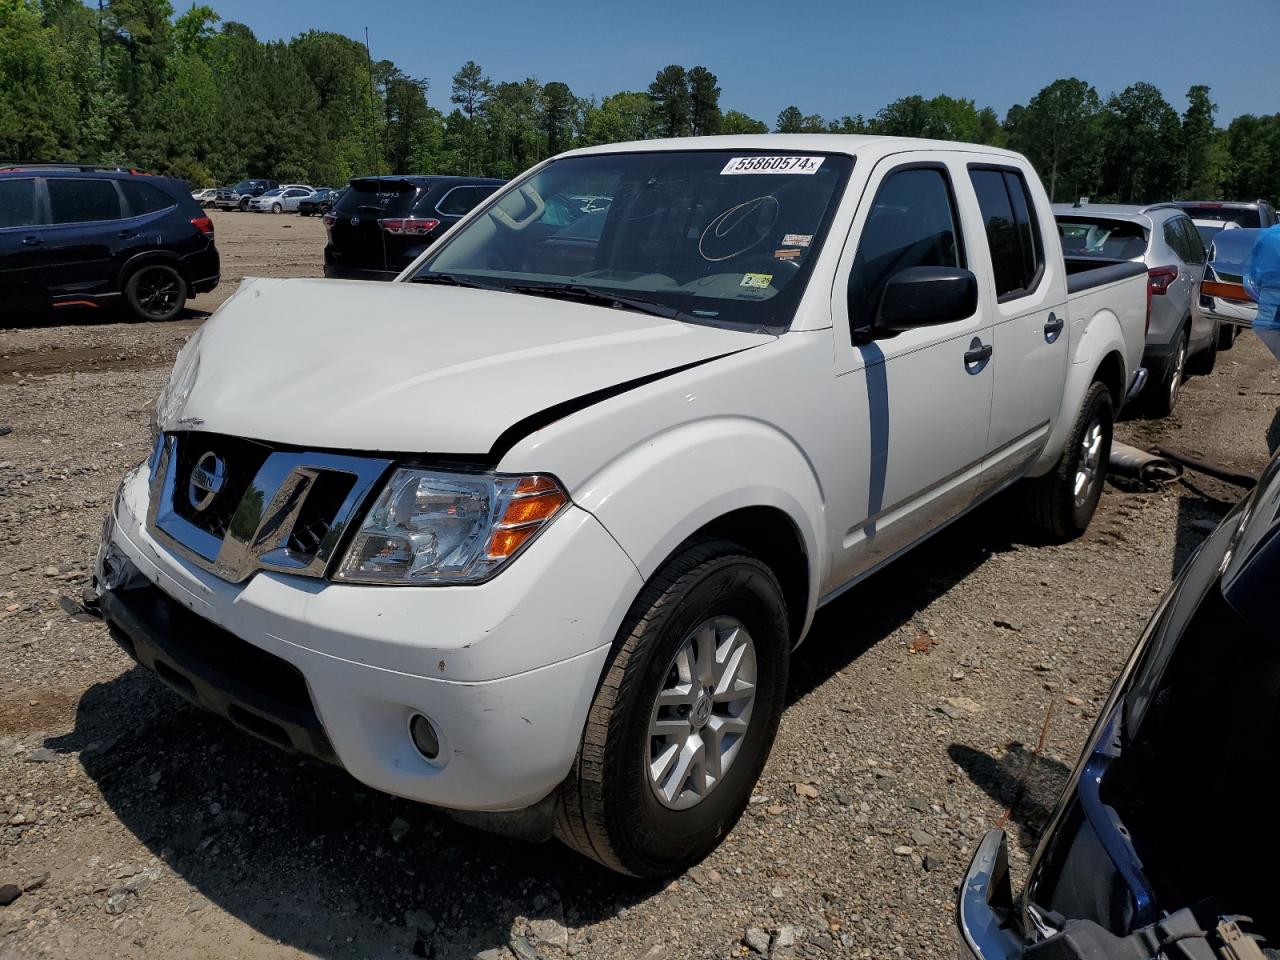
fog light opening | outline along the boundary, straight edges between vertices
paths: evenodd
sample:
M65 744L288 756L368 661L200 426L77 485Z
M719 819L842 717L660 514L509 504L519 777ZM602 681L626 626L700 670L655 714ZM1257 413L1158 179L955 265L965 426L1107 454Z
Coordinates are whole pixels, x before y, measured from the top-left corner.
M433 762L437 761L440 753L440 745L439 738L430 720L421 714L414 714L410 720L409 727L410 737L415 747L422 756Z

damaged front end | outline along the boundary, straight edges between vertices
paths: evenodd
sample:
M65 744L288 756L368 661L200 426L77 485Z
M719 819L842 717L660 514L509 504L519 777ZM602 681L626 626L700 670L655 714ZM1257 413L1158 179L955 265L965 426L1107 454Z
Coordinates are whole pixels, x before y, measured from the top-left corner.
M1280 784L1280 755L1274 744L1280 701L1280 462L1274 460L1255 490L1202 545L1167 594L1122 673L1042 838L1021 901L1013 902L1004 832L993 831L983 840L959 894L957 909L962 958L989 960L1255 960L1280 957L1280 898L1276 898L1280 827L1272 811Z

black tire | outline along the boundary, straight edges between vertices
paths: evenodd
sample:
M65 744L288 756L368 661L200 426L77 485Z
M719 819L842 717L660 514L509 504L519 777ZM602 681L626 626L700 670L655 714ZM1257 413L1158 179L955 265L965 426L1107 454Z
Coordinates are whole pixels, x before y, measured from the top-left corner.
M1233 324L1223 323L1219 325L1218 338L1218 349L1221 351L1228 351L1233 348L1240 328Z
M271 209L271 214L279 214L283 212L282 205L277 202L272 204Z
M1192 374L1202 376L1211 374L1215 368L1219 347L1220 330L1215 329L1210 339L1208 346L1191 357L1188 362L1188 371Z
M1113 436L1114 402L1105 384L1095 381L1088 390L1059 461L1051 472L1041 477L1024 480L1021 486L1023 497L1023 511L1027 524L1038 537L1062 544L1084 534L1095 512L1103 489ZM1086 438L1090 436L1096 424L1100 431L1096 448L1090 443L1092 468L1083 497L1076 496L1077 478L1086 459Z
M594 698L574 767L560 790L555 834L567 845L613 870L642 878L675 875L708 854L739 819L771 749L785 701L791 643L786 603L772 570L734 543L716 540L692 544L674 557L640 593L619 630L609 664ZM749 633L755 656L755 697L744 733L721 778L692 806L677 810L661 802L647 772L653 743L649 727L659 693L674 675L676 655L700 626L713 617L732 618Z
M126 280L124 288L124 300L130 315L136 320L146 322L166 322L177 317L185 305L188 293L186 284L180 273L171 265L164 263L149 263L141 266L132 272Z
M1185 376L1188 346L1188 335L1183 331L1175 343L1159 380L1147 388L1146 410L1149 416L1156 418L1163 418L1169 416L1175 408Z
M238 207L241 212L246 212L249 207L250 198L247 196L239 198Z

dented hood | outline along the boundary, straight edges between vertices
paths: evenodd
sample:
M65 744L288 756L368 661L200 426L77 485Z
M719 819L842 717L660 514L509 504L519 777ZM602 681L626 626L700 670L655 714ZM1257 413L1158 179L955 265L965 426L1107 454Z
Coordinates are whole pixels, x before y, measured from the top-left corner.
M443 454L485 454L508 427L547 409L641 379L759 345L774 337L684 323L623 310L529 296L464 288L312 279L249 279L200 330L180 356L160 407L161 429L194 429L305 447Z

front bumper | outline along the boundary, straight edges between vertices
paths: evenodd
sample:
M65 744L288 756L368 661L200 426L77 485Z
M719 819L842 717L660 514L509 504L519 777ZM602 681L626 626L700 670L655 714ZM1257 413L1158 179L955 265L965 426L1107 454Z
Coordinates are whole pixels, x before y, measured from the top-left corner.
M148 583L135 598L127 588L104 595L103 610L116 635L130 638L134 656L186 696L272 742L337 763L367 785L392 794L459 810L502 811L527 808L553 791L572 765L590 705L618 625L642 584L637 569L593 516L575 508L568 509L503 573L484 584L464 587L355 586L262 571L241 585L225 582L176 555L146 530L147 476L141 468L126 478L107 530L108 548L134 565ZM266 658L257 673L278 677L265 694L292 690L282 703L246 686L225 660L209 659L226 645L244 644L242 662ZM434 763L415 751L407 733L411 716L427 715L439 735L441 751ZM316 722L295 692L305 688ZM301 684L285 682L295 673Z

